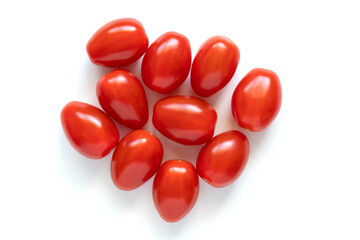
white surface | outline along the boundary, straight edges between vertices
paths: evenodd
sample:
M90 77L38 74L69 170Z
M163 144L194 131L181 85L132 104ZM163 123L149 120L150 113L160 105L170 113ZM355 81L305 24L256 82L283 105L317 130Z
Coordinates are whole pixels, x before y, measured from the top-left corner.
M0 62L1 92L0 96L1 118L0 131L1 145L0 186L0 239L282 239L360 239L360 185L359 123L360 15L355 1L253 1L242 2L210 1L177 1L116 1L89 2L65 1L1 1L0 6ZM99 106L95 94L95 86L98 79L110 70L90 64L85 49L87 41L98 28L109 21L120 17L134 17L142 22L151 42L166 31L177 31L187 36L192 44L193 57L201 43L213 35L225 35L237 43L241 53L240 64L233 79L225 89L207 100L218 110L219 120L216 127L216 134L228 129L240 129L233 121L230 110L230 100L233 89L244 75L255 66L272 69L279 75L283 89L283 104L280 113L269 129L261 133L244 133L250 138L251 150L249 162L242 176L231 186L221 189L214 189L201 180L199 200L190 214L180 222L173 224L166 223L158 215L153 204L151 193L152 179L134 192L123 192L115 188L111 181L109 172L110 156L98 161L86 159L73 150L65 138L60 125L60 111L68 101L79 100ZM185 147L160 137L165 147L165 159L180 158L194 162L200 147ZM160 96L146 89L151 107ZM192 94L188 79L178 92ZM139 76L140 61L127 68ZM159 137L150 120L145 128ZM130 130L121 127L121 137Z

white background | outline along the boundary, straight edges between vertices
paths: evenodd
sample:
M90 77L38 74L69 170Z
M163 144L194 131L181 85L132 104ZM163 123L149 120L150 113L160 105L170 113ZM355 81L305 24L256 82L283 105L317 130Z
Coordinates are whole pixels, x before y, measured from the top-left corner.
M0 175L0 239L283 239L360 239L360 116L360 16L357 1L209 1L115 1L1 1L0 6L0 105L1 113L0 126L1 152ZM245 133L250 140L251 150L249 162L242 176L231 186L216 190L200 179L200 194L194 209L180 222L171 224L164 222L157 214L151 195L152 179L140 188L130 192L122 192L112 184L109 172L111 154L102 160L89 160L74 151L63 134L60 122L60 111L68 101L79 100L99 106L95 94L95 86L98 79L110 70L91 64L85 50L86 43L95 31L105 23L121 17L132 17L142 21L151 43L165 31L176 31L188 37L192 45L193 57L203 41L214 35L225 35L237 43L241 53L240 62L234 78L222 91L207 100L217 109L219 118L216 128L216 134L226 130L237 129ZM283 105L277 118L265 132L251 133L238 128L231 115L230 102L233 89L244 75L255 66L274 70L280 78L283 89ZM201 146L185 147L164 138L154 129L150 119L145 128L160 138L165 146L165 159L180 158L194 163ZM188 79L176 93L193 95ZM151 108L161 96L146 89ZM127 67L140 78L139 69L141 64L141 60ZM120 127L121 137L130 130Z

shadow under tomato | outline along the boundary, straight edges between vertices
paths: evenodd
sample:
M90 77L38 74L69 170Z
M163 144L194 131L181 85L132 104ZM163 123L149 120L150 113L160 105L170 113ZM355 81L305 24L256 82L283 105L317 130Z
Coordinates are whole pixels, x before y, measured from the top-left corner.
M210 185L203 180L199 176L200 189L198 201L199 207L199 212L198 217L202 220L200 221L205 221L210 218L214 216L217 212L222 210L223 206L227 206L226 202L237 187L236 185L241 178L241 176L236 181L228 186L221 188L216 188Z
M142 57L136 61L131 64L126 66L113 68L100 66L94 64L88 60L85 67L84 72L85 72L84 76L86 77L82 78L87 80L85 81L91 82L95 82L95 83L103 76L109 73L114 70L119 69L123 69L127 70L133 74L142 82L141 79L141 67Z
M142 83L141 72L141 67L143 56L141 57L137 60L129 65L123 67L119 67L119 69L123 69L127 70L133 74L139 79L142 84L143 82Z
M181 95L190 96L197 96L192 89L190 81L190 72L189 74L184 82L177 88L172 92L168 94L166 94L167 98L169 96Z
M152 203L152 179L151 179L141 186L136 189L129 191L124 191L119 189L113 184L110 173L110 167L109 172L107 180L107 184L104 187L105 202L107 202L106 207L108 207L110 211L116 214L123 214L127 212L133 214L149 202Z
M152 134L159 138L159 139L162 143L164 148L164 154L162 163L163 162L164 162L171 159L179 159L188 161L194 165L194 167L196 166L196 162L197 158L199 152L203 146L203 144L201 145L189 146L181 144L178 143L171 140L164 136L154 128L153 130L152 128Z
M157 211L153 201L151 201L152 206L148 209L146 216L147 217L146 222L150 225L149 228L153 229L158 233L159 239L174 239L176 235L181 235L186 228L192 226L194 223L193 215L195 210L196 210L196 204L189 214L182 219L180 221L171 223L167 222L161 218Z
M120 136L119 140L120 140L127 134L133 131L133 129L128 128L124 126L117 122L113 119L116 126L117 126Z
M79 91L81 97L80 101L88 103L97 107L100 107L96 94L96 86L99 79L113 70L112 68L108 68L95 65L88 60L83 67L81 76L79 76L79 79L74 79L80 84L77 84L78 88L78 93Z
M74 149L67 140L64 134L60 128L58 132L58 137L59 155L57 159L60 173L63 175L63 179L66 184L70 188L75 191L84 191L88 187L96 181L101 181L101 171L106 167L107 163L106 159L101 159L97 160L89 159L83 156Z
M85 69L84 70L84 74L82 79L85 79L86 82L95 83L103 76L107 74L116 69L117 68L112 68L99 66L94 64L88 60L86 63ZM93 90L95 93L94 89Z
M229 198L234 189L234 184L224 188L215 188L211 186L204 181L199 177L199 188L200 188L198 200L193 208L184 218L177 222L173 223L169 223L163 220L158 213L153 203L152 207L146 215L148 218L146 222L150 224L152 229L156 229L162 239L172 239L177 235L181 235L186 228L191 227L195 224L208 221L215 216L216 216L217 212L221 211L223 207L221 206L226 206L226 202Z
M174 239L175 236L180 235L183 233L184 229L185 229L193 224L193 221L191 216L184 216L186 217L177 222L173 223L169 223L165 221L159 216L157 212L156 213L152 213L152 218L147 222L151 222L152 227L150 228L156 229L156 232L158 232L160 239ZM155 206L154 207L154 211L156 211ZM190 211L189 215L192 213Z
M216 109L219 109L220 104L222 104L223 99L221 98L227 97L229 96L224 96L224 93L221 89L220 91L209 97L202 97L198 96L200 98L207 102ZM196 97L197 95L195 93L194 91L194 94Z
M266 145L266 142L270 140L269 138L272 134L268 132L272 132L273 127L271 125L265 130L261 132L254 132L241 128L235 121L231 113L229 113L226 120L226 126L230 131L230 129L237 130L241 132L245 135L246 135L249 141L250 146L250 150L249 161L254 158L257 151L261 151L263 145Z

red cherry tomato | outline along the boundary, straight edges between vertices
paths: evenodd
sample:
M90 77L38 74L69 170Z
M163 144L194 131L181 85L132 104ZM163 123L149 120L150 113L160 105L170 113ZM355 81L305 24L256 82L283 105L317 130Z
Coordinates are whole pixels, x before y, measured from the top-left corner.
M192 164L186 161L180 160L168 160L162 164L154 179L153 186L153 198L155 206L160 216L167 222L177 222L187 215L191 210L197 201L199 190L198 174Z
M234 42L227 38L222 36L214 36L206 41L200 48L195 57L193 63L191 70L191 84L195 93L203 97L208 97L214 94L227 85L235 73L240 57L240 53L238 48Z
M235 120L240 127L256 132L262 131L267 128L277 115L281 107L282 93L280 81L277 75L273 71L259 68L257 68L250 71L240 82L233 93L232 100L232 112Z
M71 145L81 154L89 158L95 159L99 159L104 157L115 147L119 140L119 133L117 127L110 117L101 110L89 104L74 101L67 104L63 109L61 113L61 121L64 132Z
M167 93L171 92L180 86L186 79L190 70L191 62L191 49L189 40L184 36L175 32L167 32L161 36L153 43L149 47L144 56L141 70L143 81L149 88L158 93Z
M142 25L138 20L129 18L122 18L109 22L96 31L87 44L87 52L90 59L94 64L107 67L121 67L129 64L135 61L143 55L148 46L148 38Z
M208 183L213 186L218 188L227 186L237 179L245 168L249 154L249 142L246 136L240 132L236 130L224 132L216 136L206 144L204 145L199 154L197 160L196 168L200 177L204 179Z
M189 96L174 96L159 100L155 105L153 111L153 118L152 120L155 128L165 136L174 141L186 145L197 145L202 144L208 141L212 138L217 118L217 113L211 105L204 101L198 98Z
M149 113L148 112L148 104L144 89L140 82L133 74L126 70L119 69L113 71L99 79L96 87L96 91L99 102L102 107L114 120L127 127L134 129L141 128L148 120Z
M111 163L111 175L115 186L122 190L127 190L125 191L136 189L150 179L156 172L159 168L162 161L163 153L163 148L161 142L155 136L144 130L135 130L123 137L115 149Z

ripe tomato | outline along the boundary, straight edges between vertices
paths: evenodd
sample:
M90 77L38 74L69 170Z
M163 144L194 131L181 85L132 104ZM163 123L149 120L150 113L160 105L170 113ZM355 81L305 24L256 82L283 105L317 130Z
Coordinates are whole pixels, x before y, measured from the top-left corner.
M127 190L125 191L136 189L147 181L154 175L161 165L163 154L163 148L161 142L155 136L144 130L135 130L123 137L115 149L111 163L111 174L114 185L122 190Z
M200 177L204 179L208 183L213 186L218 188L227 186L237 179L245 168L249 154L249 142L246 136L240 132L236 130L224 132L216 136L206 144L204 145L199 154L197 160L196 168Z
M155 128L165 136L174 141L186 145L197 145L202 144L210 140L214 134L214 130L217 119L217 114L214 108L206 102L198 98L189 96L172 96L159 100L155 105L153 111L153 116L152 120Z
M234 42L227 38L222 36L214 36L203 43L196 55L191 69L191 84L195 93L203 97L208 97L214 94L227 85L235 73L240 57L240 53L238 48Z
M61 113L61 121L64 132L71 145L81 154L89 158L95 159L99 159L104 157L115 147L119 140L119 133L115 124L109 116L101 110L89 104L74 101L67 104L63 109Z
M129 64L135 61L143 55L148 46L148 38L142 25L138 20L129 18L122 18L109 22L96 31L87 44L87 52L90 59L94 64L107 67L121 67Z
M190 70L191 64L191 49L189 40L184 36L175 32L167 32L161 36L153 43L150 46L146 52L143 59L141 70L143 82L152 90L159 93L167 93L171 92L180 86L186 79Z
M127 127L135 129L140 128L148 121L149 112L148 114L148 104L144 89L140 82L133 74L126 70L119 69L113 71L99 79L96 87L96 91L99 102L102 107L114 120Z
M167 222L176 222L180 220L190 212L197 200L199 192L199 187L198 174L192 164L186 161L180 160L168 160L162 164L154 179L153 186L153 198L155 206L160 216Z
M281 107L282 93L280 81L277 75L273 71L259 68L257 68L250 71L240 82L233 93L232 100L232 112L235 120L240 127L256 132L262 131L267 128L277 115Z

